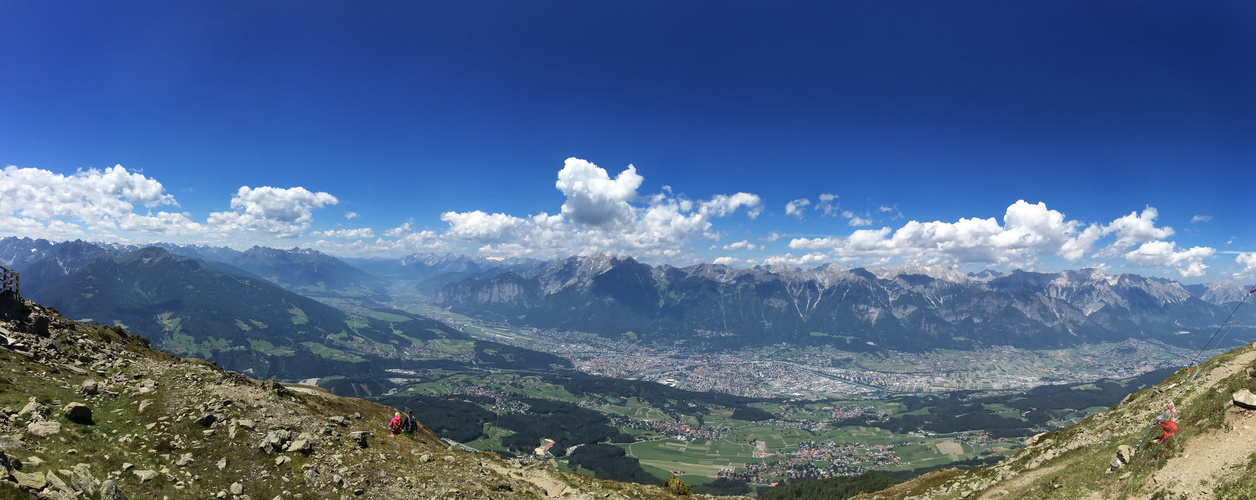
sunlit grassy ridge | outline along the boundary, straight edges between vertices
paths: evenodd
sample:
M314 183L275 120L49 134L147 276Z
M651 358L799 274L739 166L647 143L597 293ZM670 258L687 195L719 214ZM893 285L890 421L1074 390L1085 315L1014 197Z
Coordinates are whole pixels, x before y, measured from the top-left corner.
M1256 482L1250 472L1256 468L1256 412L1234 405L1233 395L1242 389L1256 390L1256 344L1250 344L1214 357L1201 365L1199 375L1192 381L1184 368L1157 385L1138 391L1122 402L1075 425L1036 437L1035 443L995 466L965 471L938 471L865 497L881 499L924 497L935 498L1130 498L1251 498ZM1179 432L1163 444L1155 442L1161 432L1151 421L1169 402L1175 400L1179 411ZM1113 465L1119 446L1135 447L1145 435L1140 447L1133 450L1130 462L1116 469Z

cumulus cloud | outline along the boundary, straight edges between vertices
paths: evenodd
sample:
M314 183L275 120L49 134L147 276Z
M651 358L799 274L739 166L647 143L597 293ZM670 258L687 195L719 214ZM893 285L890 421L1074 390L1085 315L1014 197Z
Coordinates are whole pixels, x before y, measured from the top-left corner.
M715 241L721 236L713 229L712 220L730 216L741 209L752 218L762 211L761 198L751 193L719 194L705 200L693 200L667 192L641 197L636 192L642 178L631 165L613 179L602 169L586 161L573 158L565 162L555 186L567 197L559 215L544 213L524 217L479 211L442 213L440 219L450 225L441 237L481 244L477 252L484 256L550 258L597 252L622 253L645 258L669 259L686 252L685 247L695 239L702 238Z
M606 170L586 161L572 157L566 160L564 166L559 172L555 187L568 197L561 208L561 214L579 224L596 227L632 221L632 208L629 203L637 197L636 191L643 181L643 177L637 174L634 166L630 165L612 180Z
M1187 250L1179 250L1173 242L1159 241L1150 241L1129 252L1125 256L1126 260L1136 265L1151 267L1173 267L1182 277L1195 277L1202 276L1208 266L1204 265L1202 260L1215 254L1215 249L1203 247L1193 247Z
M360 216L357 212L351 211L346 211L344 215L345 219L350 220L357 218Z
M811 204L810 200L806 198L800 198L787 203L785 208L786 214L800 218L803 218L803 208Z
M761 250L765 247L751 243L747 240L743 240L738 242L727 244L723 246L723 250Z
M1158 216L1158 212L1155 208L1147 206L1141 213L1135 212L1115 220L1104 227L1101 234L1105 236L1112 234L1116 234L1116 241L1110 245L1098 251L1096 255L1100 257L1111 257L1120 255L1141 244L1170 237L1176 232L1170 227L1155 227L1155 220Z
M760 239L761 241L770 242L774 242L778 240L784 236L776 232L772 232L768 237Z
M278 237L293 237L302 234L310 225L313 219L312 211L328 205L334 205L339 203L337 198L325 192L312 192L302 187L296 187L284 189L265 186L254 188L242 185L232 197L230 205L234 211L226 212L214 212L210 214L209 223L219 229L228 231L243 230L259 231L272 234Z
M1191 223L1205 222L1209 222L1214 218L1210 215L1196 215L1191 218Z
M857 260L862 262L893 258L910 263L959 265L971 262L1032 268L1043 256L1057 257L1073 263L1081 262L1092 252L1091 258L1123 258L1133 265L1173 269L1184 277L1201 276L1207 267L1202 261L1215 253L1214 249L1205 247L1179 248L1172 241L1162 241L1174 234L1172 228L1155 226L1157 212L1152 206L1117 219L1107 224L1088 224L1068 219L1060 212L1048 209L1044 203L1031 204L1021 200L1008 207L1001 224L994 218L962 218L955 222L927 222L909 221L897 230L889 228L858 230L846 237L796 238L788 243L791 249L826 250L837 260ZM1094 247L1105 238L1113 239L1111 243L1095 252Z
M1256 252L1250 252L1248 253L1239 253L1235 259L1236 264L1242 266L1242 269L1233 275L1238 278L1256 276Z
M130 172L119 164L101 171L96 169L80 170L68 176L41 169L10 166L0 171L0 228L50 238L82 236L89 231L121 231L163 234L180 234L202 230L201 226L189 219L185 214L161 211L154 214L151 209L158 206L179 206L173 195L166 194L162 183L136 172ZM145 213L136 213L136 204L146 207Z

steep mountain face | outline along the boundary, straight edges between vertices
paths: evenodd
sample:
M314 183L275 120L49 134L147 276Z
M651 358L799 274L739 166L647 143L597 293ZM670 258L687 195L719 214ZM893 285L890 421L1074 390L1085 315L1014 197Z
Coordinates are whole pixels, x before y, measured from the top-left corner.
M29 295L33 295L52 283L63 278L84 266L99 259L113 258L121 253L118 249L98 246L79 240L70 242L52 243L46 240L10 237L0 239L0 265L21 273L23 291Z
M866 270L827 265L812 269L773 267L738 269L710 264L682 268L645 266L631 259L600 256L571 258L543 265L514 266L503 274L482 279L474 278L444 286L435 300L465 313L482 314L529 326L594 332L615 337L628 331L654 339L690 339L701 336L707 343L752 344L781 342L834 344L852 349L891 348L895 349L966 348L982 345L1010 345L1029 348L1047 348L1138 337L1184 342L1180 332L1211 329L1223 319L1227 308L1201 299L1180 283L1131 275L1108 275L1096 270L1037 273L1018 271L968 276L946 268L908 267ZM1235 295L1209 294L1214 300Z
M284 290L266 280L222 272L221 265L174 255L161 248L149 247L109 259L95 260L32 296L69 316L109 324L122 324L129 330L153 339L158 346L175 353L215 359L236 370L254 369L257 374L279 372L284 358L311 361L310 350L330 343L328 339L350 334L367 337L377 341L399 343L403 340L382 324L351 328L344 312L303 296ZM271 362L261 362L267 355L273 358Z
M205 498L354 498L377 499L444 498L593 498L654 500L676 497L661 487L602 480L541 465L531 465L450 445L421 424L412 437L390 435L385 425L398 409L359 399L339 397L314 387L263 382L198 359L182 359L151 348L145 338L103 325L74 323L49 308L0 292L0 453L0 498L94 499ZM146 252L133 260L170 260L186 265L198 262Z

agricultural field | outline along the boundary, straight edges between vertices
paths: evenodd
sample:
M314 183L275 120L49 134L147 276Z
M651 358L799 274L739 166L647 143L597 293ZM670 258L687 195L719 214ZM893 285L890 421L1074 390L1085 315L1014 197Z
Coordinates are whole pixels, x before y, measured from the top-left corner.
M432 373L433 380L408 385L401 393L448 397L499 414L514 411L511 401L537 399L551 400L574 404L602 413L633 441L616 444L647 473L661 479L677 473L689 484L699 484L721 477L744 477L750 469L768 471L761 481L774 481L807 470L906 470L941 465L982 456L1006 453L1018 447L1017 440L993 440L979 432L899 434L873 425L835 425L836 420L853 418L888 419L893 414L928 414L928 407L906 411L907 405L897 401L850 398L803 402L755 402L752 407L770 413L774 419L752 422L732 418L734 409L713 406L692 414L677 413L675 407L659 408L637 397L577 396L558 384L547 382L543 377L514 374L479 375L453 372ZM502 439L515 433L486 421L476 439L465 443L479 449L505 452ZM992 413L1009 413L1014 409L992 404ZM552 449L560 464L564 461L565 450Z

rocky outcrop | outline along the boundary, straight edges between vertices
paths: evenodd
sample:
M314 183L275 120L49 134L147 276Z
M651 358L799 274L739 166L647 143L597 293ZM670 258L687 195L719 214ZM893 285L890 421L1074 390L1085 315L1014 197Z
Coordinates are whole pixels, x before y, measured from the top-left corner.
M1232 394L1232 399L1235 405L1239 406L1246 409L1252 410L1256 409L1256 395L1255 395L1247 389L1243 389Z

